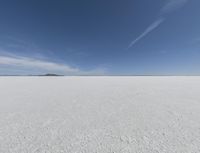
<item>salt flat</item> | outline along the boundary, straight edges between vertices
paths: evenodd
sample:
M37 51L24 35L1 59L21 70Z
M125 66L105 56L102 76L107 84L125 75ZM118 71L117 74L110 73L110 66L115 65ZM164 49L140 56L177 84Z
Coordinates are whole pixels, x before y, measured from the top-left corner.
M200 77L0 77L0 153L195 153L200 152Z

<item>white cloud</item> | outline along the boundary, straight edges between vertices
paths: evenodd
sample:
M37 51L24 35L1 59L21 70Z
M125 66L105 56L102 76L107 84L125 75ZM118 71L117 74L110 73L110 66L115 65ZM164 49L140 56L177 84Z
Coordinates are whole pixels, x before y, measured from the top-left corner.
M31 58L23 57L16 57L0 56L0 66L2 65L13 66L21 68L35 68L40 69L45 71L45 70L54 72L58 72L66 74L69 73L75 73L79 72L79 69L70 67L70 66L64 64L60 64L52 62L44 61Z
M83 71L79 72L80 73L76 75L87 75L85 76L89 75L87 76L92 75L107 75L107 69L103 68L98 68L91 70L87 71Z
M190 44L200 44L200 38L196 38L192 40L191 40Z
M161 13L162 14L160 18L155 21L141 34L134 40L131 42L128 48L130 48L134 45L144 37L152 31L161 25L161 23L165 20L163 16L168 13L170 13L180 8L185 5L188 1L189 0L167 0L167 3L162 7L160 11Z
M168 1L161 10L161 13L166 14L166 13L170 13L180 8L185 5L188 1L189 0L168 0Z
M159 19L152 23L141 35L131 42L128 48L132 47L134 45L140 40L148 34L157 28L164 20L164 18L159 18Z
M15 73L16 71L21 72L23 72L23 74L39 74L36 72L40 72L44 74L47 73L56 73L66 75L105 75L106 73L106 69L100 68L95 69L87 71L83 71L77 68L74 68L66 64L61 64L53 62L40 60L32 58L27 57L15 56L4 56L0 55L0 70L5 72L0 72L0 74L6 74L8 71L9 73L13 71L15 75ZM7 68L4 68L4 66L7 66Z

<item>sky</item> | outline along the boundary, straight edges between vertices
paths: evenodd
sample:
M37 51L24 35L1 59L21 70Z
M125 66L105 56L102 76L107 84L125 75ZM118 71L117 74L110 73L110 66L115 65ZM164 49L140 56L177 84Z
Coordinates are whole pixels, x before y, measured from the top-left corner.
M1 0L0 5L0 75L33 75L51 73L66 75L200 75L200 2L199 0L83 0Z

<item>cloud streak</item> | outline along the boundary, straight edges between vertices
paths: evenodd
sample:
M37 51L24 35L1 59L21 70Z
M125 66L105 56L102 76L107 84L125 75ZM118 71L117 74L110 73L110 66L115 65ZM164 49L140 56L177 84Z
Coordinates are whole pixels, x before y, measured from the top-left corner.
M52 62L39 60L33 58L21 57L14 57L4 56L0 56L0 66L3 65L9 66L13 66L21 68L34 68L46 71L60 72L65 74L70 73L80 72L79 71L79 69L70 67L70 66L64 64L60 64Z
M0 74L7 74L8 72L12 74L16 74L17 70L21 74L22 71L24 75L31 74L38 74L53 73L65 75L103 75L107 74L105 68L98 68L86 71L83 71L77 68L72 67L66 64L62 64L48 61L40 60L33 58L18 56L10 56L0 55Z
M135 45L135 44L151 32L160 26L165 20L164 15L165 15L174 11L180 8L185 5L188 1L189 0L168 0L166 4L162 7L160 11L161 15L161 17L154 21L151 25L146 28L144 32L137 37L137 38L132 41L128 47L128 49Z
M159 18L159 19L152 23L141 35L131 42L128 48L132 47L134 45L144 37L158 27L164 20L164 18Z
M188 1L189 0L169 0L163 7L161 10L161 14L165 14L170 13L184 6Z

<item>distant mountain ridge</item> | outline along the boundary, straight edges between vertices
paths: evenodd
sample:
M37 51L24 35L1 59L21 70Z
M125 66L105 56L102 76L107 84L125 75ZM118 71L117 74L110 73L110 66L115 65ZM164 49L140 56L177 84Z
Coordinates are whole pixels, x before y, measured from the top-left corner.
M63 76L65 75L60 75L51 73L48 73L43 75L38 75L41 76Z
M7 75L9 74L0 75L1 76L65 76L63 75L56 74L50 73L46 73L48 74L40 74L36 75L38 74L31 75L33 74L21 75Z

